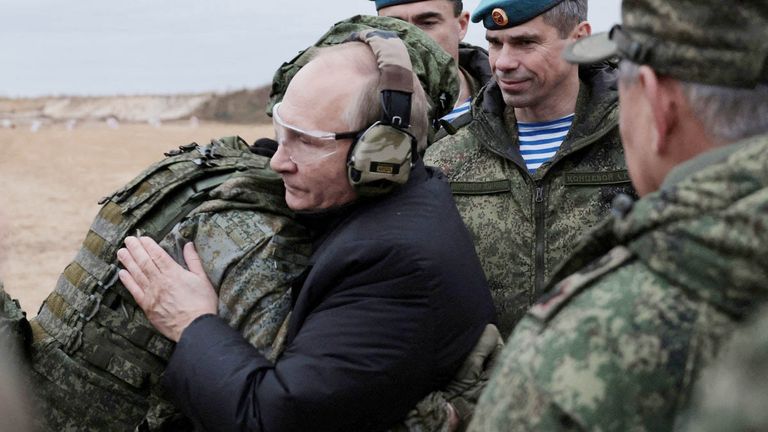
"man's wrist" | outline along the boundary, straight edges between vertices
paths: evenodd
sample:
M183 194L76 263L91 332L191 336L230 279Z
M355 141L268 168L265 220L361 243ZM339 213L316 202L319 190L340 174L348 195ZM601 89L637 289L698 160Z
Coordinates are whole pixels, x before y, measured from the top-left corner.
M217 318L216 314L208 312L204 312L194 318L185 326L180 330L177 336L176 342L178 343L184 335L187 330L204 320L211 317Z

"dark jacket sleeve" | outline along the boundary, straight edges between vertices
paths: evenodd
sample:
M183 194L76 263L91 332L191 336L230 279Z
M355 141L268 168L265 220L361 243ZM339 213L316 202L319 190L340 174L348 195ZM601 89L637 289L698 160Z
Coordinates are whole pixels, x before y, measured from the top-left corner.
M340 430L381 430L400 419L421 397L444 383L435 382L435 375L430 369L434 364L433 327L441 324L431 309L431 297L436 290L433 276L423 271L418 260L406 259L397 248L378 248L370 243L350 245L339 253L344 259L327 263L320 275L307 284L298 303L310 306L295 337L274 366L261 356L236 332L215 316L205 316L196 320L184 331L166 371L164 382L181 410L206 430L313 431ZM471 348L476 336L456 347L464 354Z

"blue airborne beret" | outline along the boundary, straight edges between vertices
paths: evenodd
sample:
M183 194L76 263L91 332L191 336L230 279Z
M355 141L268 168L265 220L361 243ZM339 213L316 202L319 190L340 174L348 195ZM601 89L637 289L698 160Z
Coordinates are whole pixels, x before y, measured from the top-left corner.
M482 21L486 29L493 30L497 30L515 26L531 20L560 3L563 0L482 0L475 11L473 13L471 18L472 22L478 22Z
M383 8L387 7L401 4L418 2L424 0L373 0L371 1L375 1L377 11Z

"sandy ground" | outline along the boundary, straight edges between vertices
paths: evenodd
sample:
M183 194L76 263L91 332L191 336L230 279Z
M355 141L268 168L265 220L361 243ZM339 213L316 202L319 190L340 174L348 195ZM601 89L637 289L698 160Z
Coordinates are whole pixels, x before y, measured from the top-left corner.
M195 129L186 123L166 124L159 128L143 124L123 124L117 129L111 129L102 123L82 125L70 131L62 125L47 126L35 133L27 129L0 129L0 277L11 296L19 299L29 316L34 316L43 300L54 287L59 274L75 255L98 209L98 200L124 184L151 163L162 158L165 151L193 141L204 143L215 137L238 134L250 142L259 137L272 135L271 126L258 126L204 123Z

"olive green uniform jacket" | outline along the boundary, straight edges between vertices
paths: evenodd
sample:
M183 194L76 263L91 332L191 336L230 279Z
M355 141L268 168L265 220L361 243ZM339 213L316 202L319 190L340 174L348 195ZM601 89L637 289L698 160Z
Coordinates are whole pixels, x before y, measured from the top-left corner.
M505 119L505 105L497 84L493 80L480 93L473 103L471 121L455 133L440 140L427 150L425 161L442 169L450 180L458 208L474 239L477 251L490 285L499 317L499 329L505 337L541 293L543 285L556 267L572 250L578 238L608 214L612 200L618 193L633 193L627 172L618 131L618 114L615 69L607 65L580 69L581 84L573 125L556 156L533 174L529 174L520 152L515 118Z
M560 280L517 326L478 405L472 431L525 430L670 431L680 411L687 406L693 384L740 321L768 297L768 135L702 154L671 171L660 190L639 200L627 215L607 220L587 238L553 280Z

